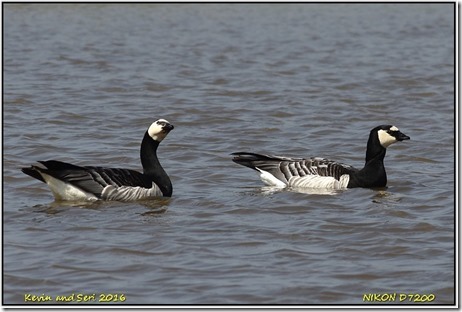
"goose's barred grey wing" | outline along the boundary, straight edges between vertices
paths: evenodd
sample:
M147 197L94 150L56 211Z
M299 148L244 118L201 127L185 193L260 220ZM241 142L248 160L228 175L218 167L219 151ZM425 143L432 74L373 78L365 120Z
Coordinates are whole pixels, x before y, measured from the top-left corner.
M248 153L233 153L234 156L233 161L237 163L254 169L260 172L262 180L268 184L282 185L266 174L268 173L286 186L303 187L325 187L344 188L348 184L349 174L358 171L354 167L326 159L317 157L304 159L305 158L294 158Z
M152 185L152 181L148 178L140 173L136 171L128 169L116 168L94 167L86 166L88 167L84 167L93 178L96 181L103 185L124 186L141 187L145 187L150 188Z
M104 191L107 186L112 186L111 190L122 187L126 190L137 187L149 189L153 187L152 181L147 177L136 171L128 169L112 168L85 166L78 166L58 161L39 161L47 168L45 169L34 167L37 169L57 179L70 184L86 192L93 194L99 198L105 197L106 192Z
M317 175L323 177L332 177L339 180L342 175L351 173L353 171L357 171L354 167L344 164L323 158L314 157L306 159L290 161L281 163L281 167L285 166L289 168L291 176L298 176L302 177L308 175Z
M98 184L103 188L108 185L119 186L132 186L151 187L151 181L140 173L136 171L128 169L87 166L78 166L55 160L48 161L38 161L48 169L47 172L52 176L59 179L76 185L82 187L83 190L88 191L95 187L94 185Z

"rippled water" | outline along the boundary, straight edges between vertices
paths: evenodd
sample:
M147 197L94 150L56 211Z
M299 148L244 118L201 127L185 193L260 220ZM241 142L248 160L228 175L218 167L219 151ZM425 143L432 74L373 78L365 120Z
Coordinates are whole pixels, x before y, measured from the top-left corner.
M454 4L412 4L408 5L348 4L206 4L72 5L4 4L3 211L3 304L25 304L29 294L52 298L45 303L56 303L56 296L67 296L74 304L85 293L89 303L99 303L102 294L110 294L128 304L305 304L369 304L364 294L434 294L433 304L453 304L455 300L454 203ZM174 185L173 198L140 203L56 203L45 185L21 173L20 168L38 160L57 159L83 165L100 165L140 169L139 146L144 132L153 120L163 117L176 126L159 148L159 157ZM390 147L385 160L390 184L386 190L354 189L330 194L275 191L264 187L255 172L232 163L229 153L239 151L263 152L289 156L321 156L362 167L369 130L379 124L395 124L412 139Z

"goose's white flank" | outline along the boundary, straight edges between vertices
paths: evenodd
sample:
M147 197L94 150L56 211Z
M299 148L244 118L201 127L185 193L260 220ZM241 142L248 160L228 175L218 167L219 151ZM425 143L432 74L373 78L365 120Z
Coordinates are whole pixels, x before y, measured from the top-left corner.
M386 153L386 148L396 142L410 139L410 137L402 133L397 127L390 125L381 125L371 130L367 144L365 166L361 169L357 169L349 165L326 159L317 157L307 158L294 158L243 152L232 153L235 157L231 160L241 165L254 169L260 174L260 178L266 185L280 187L342 189L360 187L366 188L385 187L387 184L387 176L385 170L383 161Z
M161 165L157 157L157 149L160 143L174 127L166 119L159 119L151 124L145 134L141 144L140 156L143 169L143 173L130 169L89 166L79 166L55 160L39 161L43 166L33 165L27 168L22 168L22 172L47 184L50 188L56 200L85 201L104 200L131 201L163 196L164 197L172 197L172 185L170 179Z

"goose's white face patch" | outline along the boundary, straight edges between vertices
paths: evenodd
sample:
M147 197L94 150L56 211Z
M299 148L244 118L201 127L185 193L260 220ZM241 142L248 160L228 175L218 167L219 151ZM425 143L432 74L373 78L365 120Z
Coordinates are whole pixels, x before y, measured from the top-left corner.
M157 141L160 142L165 138L169 131L165 131L164 128L166 124L170 124L167 120L163 119L160 119L151 124L151 125L148 130L149 135L152 139Z
M390 131L399 131L399 129L397 127L393 126L387 131L382 129L378 131L378 137L381 145L385 148L396 142L397 142L397 138L394 136L388 133Z

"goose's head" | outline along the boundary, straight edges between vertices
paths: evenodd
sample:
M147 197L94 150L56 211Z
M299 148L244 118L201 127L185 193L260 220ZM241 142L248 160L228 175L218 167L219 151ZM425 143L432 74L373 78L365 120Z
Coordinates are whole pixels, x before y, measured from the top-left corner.
M410 137L401 132L396 126L388 125L381 125L371 130L371 136L375 133L377 133L377 135L380 145L385 148L396 142L410 139Z
M174 126L164 119L159 119L151 124L151 125L148 129L148 133L150 137L154 140L158 142L161 142L174 127Z

